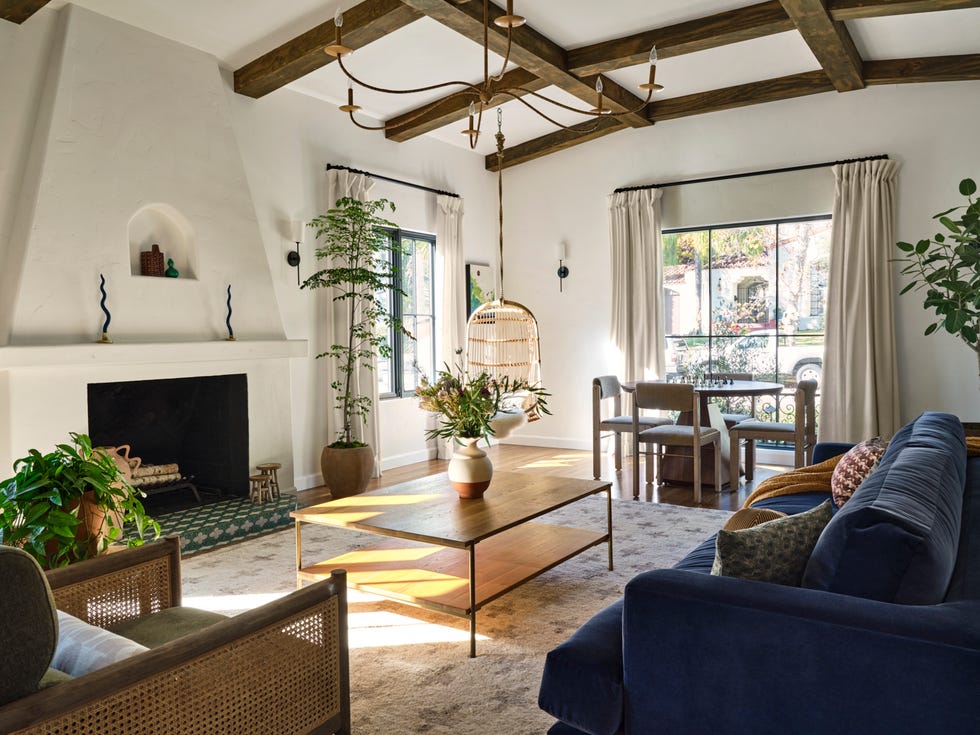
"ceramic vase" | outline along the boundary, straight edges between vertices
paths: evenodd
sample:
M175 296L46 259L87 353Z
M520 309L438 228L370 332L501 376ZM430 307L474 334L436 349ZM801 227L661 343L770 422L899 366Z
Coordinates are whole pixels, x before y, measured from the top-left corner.
M458 440L465 444L456 448L449 463L448 474L450 483L461 499L481 499L490 484L493 472L492 462L484 451L477 446L479 438L462 437Z

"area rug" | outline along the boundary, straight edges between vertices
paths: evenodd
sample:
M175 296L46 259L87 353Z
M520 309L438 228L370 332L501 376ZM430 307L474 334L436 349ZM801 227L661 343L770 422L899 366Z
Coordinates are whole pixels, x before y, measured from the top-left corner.
M161 527L161 536L180 534L182 555L187 556L234 542L294 525L289 513L297 508L294 496L284 496L270 501L253 503L246 498L238 497L198 506L154 517Z
M541 735L549 728L553 720L536 706L537 694L546 653L568 637L583 622L622 595L625 584L640 571L671 566L725 522L730 512L613 500L615 571L607 571L605 545L590 549L503 596L477 613L477 659L468 658L468 621L422 610L350 591L349 607L352 731L356 735L426 734L447 735ZM183 565L184 604L235 613L295 590L295 534L284 531L188 558ZM373 543L378 538L352 531L307 525L303 525L303 562L327 558ZM590 498L546 516L542 521L598 529L605 527L605 499Z

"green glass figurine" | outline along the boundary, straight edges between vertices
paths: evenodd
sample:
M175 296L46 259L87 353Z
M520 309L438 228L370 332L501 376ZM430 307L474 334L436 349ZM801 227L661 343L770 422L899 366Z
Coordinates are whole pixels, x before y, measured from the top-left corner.
M167 264L169 265L165 271L165 276L171 278L178 278L179 274L178 270L174 268L174 263L173 259L168 259Z

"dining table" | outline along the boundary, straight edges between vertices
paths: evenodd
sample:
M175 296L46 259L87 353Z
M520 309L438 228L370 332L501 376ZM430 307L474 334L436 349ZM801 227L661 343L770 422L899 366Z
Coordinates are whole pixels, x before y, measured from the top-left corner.
M708 379L692 383L695 390L702 399L715 398L778 396L785 390L784 384L770 381ZM693 464L691 460L692 448L676 447L663 459L662 482L673 484L693 485ZM710 401L701 400L701 422L703 426L709 425L721 433L721 484L729 483L729 439L728 430L720 409ZM713 445L707 445L702 448L701 465L702 488L713 488L715 483ZM692 411L680 412L677 424L693 425ZM621 383L624 390L632 394L638 381L626 381Z

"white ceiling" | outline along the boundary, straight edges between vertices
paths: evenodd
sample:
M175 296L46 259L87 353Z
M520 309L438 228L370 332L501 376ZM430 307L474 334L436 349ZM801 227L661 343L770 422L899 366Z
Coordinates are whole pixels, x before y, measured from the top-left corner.
M251 0L73 0L74 4L213 54L224 67L234 69L332 17L337 8L348 9L360 0L290 0L286 2ZM570 49L750 5L759 0L622 0L600 3L590 0L515 0L515 12L526 15L529 25L561 46ZM345 60L352 73L370 83L387 88L416 87L450 80L477 81L482 77L482 48L426 17L370 45ZM794 31L664 60L657 65L657 81L666 87L655 99L679 96L818 69L819 65L798 33ZM980 53L980 8L850 21L846 23L864 59L878 59ZM454 88L412 95L386 95L358 88L355 92L356 102L364 108L364 123L387 119L440 97ZM347 83L336 64L331 64L288 86L293 90L338 104L345 101ZM508 146L555 131L555 127L516 101L503 105ZM480 155L495 151L496 114L493 110L484 115L483 132L476 150ZM646 65L614 71L608 76L631 91L647 77ZM468 148L460 123L429 133L435 137ZM577 115L534 101L542 110L564 124L582 121ZM583 102L554 87L540 93L581 109ZM499 68L501 58L491 54L491 70ZM54 0L47 7L57 9L70 0Z

